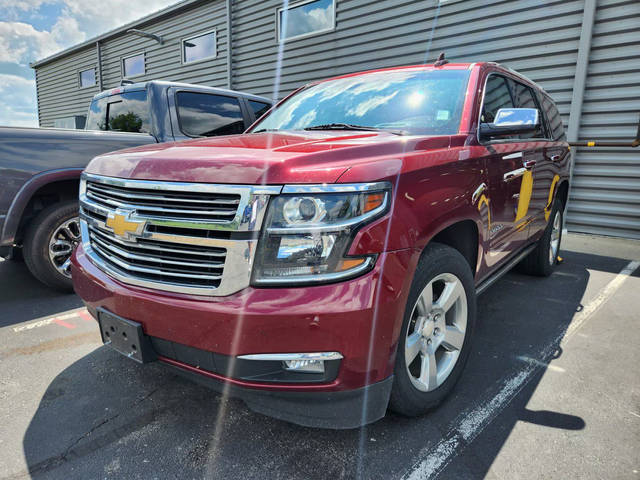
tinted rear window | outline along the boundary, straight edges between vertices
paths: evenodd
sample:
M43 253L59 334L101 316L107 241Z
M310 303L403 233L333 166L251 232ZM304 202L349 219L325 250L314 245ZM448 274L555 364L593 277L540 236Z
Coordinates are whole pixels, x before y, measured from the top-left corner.
M100 98L93 101L90 106L86 127L87 130L110 130L115 131L149 133L151 131L150 126L150 116L148 107L146 91L134 91Z
M249 99L249 104L255 115L256 120L257 119L259 118L263 115L270 109L271 105L261 102L250 100Z
M545 95L540 95L541 99L542 107L546 114L551 131L552 138L555 140L565 140L566 137L561 116L557 108L551 99Z
M237 98L219 95L190 92L177 92L177 110L181 131L188 136L212 136L236 134L242 133L245 129L244 120L239 102Z

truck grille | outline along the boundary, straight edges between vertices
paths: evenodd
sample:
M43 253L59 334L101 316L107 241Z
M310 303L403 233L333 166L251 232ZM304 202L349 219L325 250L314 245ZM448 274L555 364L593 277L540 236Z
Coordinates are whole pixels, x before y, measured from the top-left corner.
M102 259L106 263L116 270L121 270L128 275L160 282L189 286L196 286L204 288L217 288L222 277L226 253L226 249L220 249L206 248L197 250L192 247L184 248L178 245L165 245L161 243L142 239L132 245L118 239L112 234L90 226L88 234L90 243L93 249Z
M150 217L168 217L183 220L230 221L235 217L240 201L240 195L211 193L207 192L178 192L146 190L142 188L126 188L112 185L108 185L93 181L86 181L86 196L96 203L110 209L119 208L126 208L135 209L138 214Z
M214 295L228 295L248 286L257 238L256 232L260 230L269 195L279 193L281 187L224 185L130 180L84 174L81 182L80 199L81 226L84 250L94 264L118 280L140 286L184 293Z

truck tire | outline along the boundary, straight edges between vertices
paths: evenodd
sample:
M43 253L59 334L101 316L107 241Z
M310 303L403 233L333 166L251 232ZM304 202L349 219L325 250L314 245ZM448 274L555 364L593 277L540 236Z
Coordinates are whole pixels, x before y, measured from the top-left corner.
M564 207L561 200L555 199L553 205L547 226L542 237L538 240L536 248L520 263L519 270L526 274L546 277L550 275L553 271L557 262L562 237L563 211Z
M69 263L72 251L80 241L80 235L78 215L78 203L75 199L54 204L40 212L30 224L26 232L23 247L23 254L26 265L35 278L54 289L67 292L73 292Z
M420 415L437 406L451 391L460 377L470 352L476 318L476 296L473 276L467 260L456 249L440 244L434 243L428 246L418 265L409 294L398 345L394 370L394 378L390 401L390 409L402 415L411 416Z

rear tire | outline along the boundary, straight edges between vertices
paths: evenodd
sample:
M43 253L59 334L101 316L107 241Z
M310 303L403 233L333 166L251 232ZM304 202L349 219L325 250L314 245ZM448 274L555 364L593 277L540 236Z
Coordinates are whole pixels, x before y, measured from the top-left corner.
M562 237L563 213L564 206L560 200L556 199L554 202L547 226L535 249L521 262L519 270L526 274L545 277L550 276L553 272L558 262L557 259L559 254Z
M79 242L80 238L78 215L78 200L73 200L54 204L40 212L30 224L26 232L23 249L23 254L26 265L35 278L50 287L60 291L69 292L73 291L70 271L68 267L72 251Z
M476 320L476 294L472 272L465 258L456 249L437 243L428 246L420 261L414 277L406 307L396 357L393 386L390 401L390 409L403 415L410 416L420 415L437 406L451 391L459 379L469 355Z

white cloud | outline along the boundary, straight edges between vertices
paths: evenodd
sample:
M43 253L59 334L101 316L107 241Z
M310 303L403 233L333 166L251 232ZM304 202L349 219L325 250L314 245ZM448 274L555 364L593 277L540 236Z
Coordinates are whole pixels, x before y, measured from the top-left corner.
M20 22L0 22L0 61L24 65L29 62L29 59L35 60L35 57L46 56L61 48L53 38L51 32L37 30L31 25Z
M20 76L7 74L0 74L0 125L5 126L25 126L36 127L38 126L36 110L35 81Z

